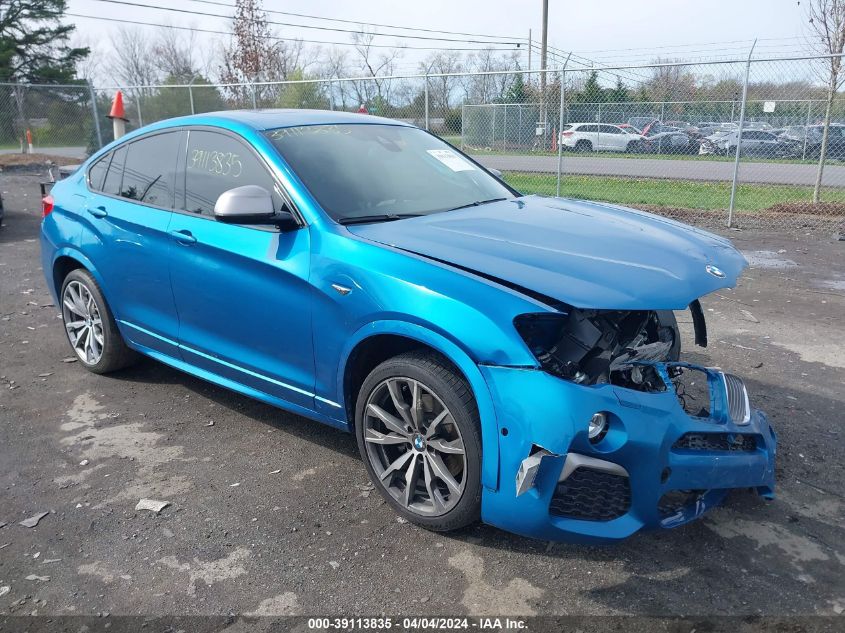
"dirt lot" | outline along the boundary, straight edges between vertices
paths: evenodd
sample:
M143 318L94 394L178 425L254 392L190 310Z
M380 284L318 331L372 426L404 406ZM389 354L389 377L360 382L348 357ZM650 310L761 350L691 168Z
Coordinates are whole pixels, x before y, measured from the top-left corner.
M705 298L712 346L686 354L687 359L731 369L747 379L753 402L768 412L780 438L777 500L769 503L742 492L703 520L674 531L638 535L620 546L597 548L531 541L479 525L453 535L432 534L400 522L370 487L351 436L220 389L149 360L116 376L92 376L77 363L62 362L72 355L39 268L37 178L5 175L0 181L7 212L0 240L0 522L0 614L343 614L552 614L749 615L840 614L845 608L845 287L845 243L817 237L730 233L752 262L738 288ZM172 504L157 515L133 510L141 497L164 498ZM17 523L40 512L50 512L31 530Z

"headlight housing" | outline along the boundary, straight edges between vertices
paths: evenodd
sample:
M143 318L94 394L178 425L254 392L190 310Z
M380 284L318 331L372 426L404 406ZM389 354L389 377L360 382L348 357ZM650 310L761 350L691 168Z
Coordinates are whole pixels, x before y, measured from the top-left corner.
M520 315L514 320L515 327L544 371L579 384L613 383L612 374L635 362L677 360L677 325L672 312L591 310L571 309L564 313L532 313Z

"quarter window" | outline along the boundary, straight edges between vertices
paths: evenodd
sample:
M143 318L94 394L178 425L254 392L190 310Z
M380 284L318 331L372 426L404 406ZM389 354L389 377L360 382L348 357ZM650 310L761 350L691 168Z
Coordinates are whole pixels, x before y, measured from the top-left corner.
M176 163L179 147L179 132L172 132L146 137L129 144L120 191L122 197L165 208L172 208Z
M91 189L95 191L101 191L103 182L108 167L111 154L107 154L101 158L89 169L88 176L88 182Z
M201 130L192 130L189 134L186 165L185 210L194 213L213 216L213 210L218 197L227 190L246 185L259 185L272 194L276 211L281 207L274 185L274 181L264 165L246 145L227 135Z
M126 144L113 151L111 155L112 157L102 189L103 193L118 196L120 195L123 172L123 168L127 149Z

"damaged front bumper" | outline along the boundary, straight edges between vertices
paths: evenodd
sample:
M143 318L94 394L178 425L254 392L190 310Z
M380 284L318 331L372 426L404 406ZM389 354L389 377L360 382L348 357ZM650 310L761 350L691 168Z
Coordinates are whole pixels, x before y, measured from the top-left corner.
M496 404L499 431L498 490L484 489L482 500L482 519L487 523L523 535L550 540L594 542L621 540L640 530L677 527L698 517L723 500L731 489L750 488L766 498L773 497L776 436L763 412L751 408L743 382L719 371L680 363L641 363L658 372L666 387L663 391L641 391L611 384L579 385L535 369L480 366ZM709 402L706 409L693 414L678 396L672 377L680 371L694 371L705 379ZM599 411L608 419L607 431L591 441L588 435L589 420Z

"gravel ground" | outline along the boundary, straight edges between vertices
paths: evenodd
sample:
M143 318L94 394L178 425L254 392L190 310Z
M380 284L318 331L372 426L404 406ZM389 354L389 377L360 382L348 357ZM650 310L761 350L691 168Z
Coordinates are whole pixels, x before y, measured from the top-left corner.
M511 614L777 615L840 614L845 606L845 489L843 409L845 402L845 244L828 239L735 232L730 234L753 262L737 289L705 298L712 346L684 355L691 361L729 368L747 379L753 402L768 412L780 438L777 500L768 503L744 491L700 521L671 532L641 534L618 546L598 548L532 541L479 525L451 535L437 535L400 522L370 486L351 436L226 391L149 360L119 374L98 377L64 360L72 355L39 267L37 178L5 175L0 180L7 211L0 243L0 525L0 614L341 614ZM171 502L160 514L134 511L142 496ZM32 529L18 522L42 512L50 512ZM682 328L689 339L692 326L683 318Z

